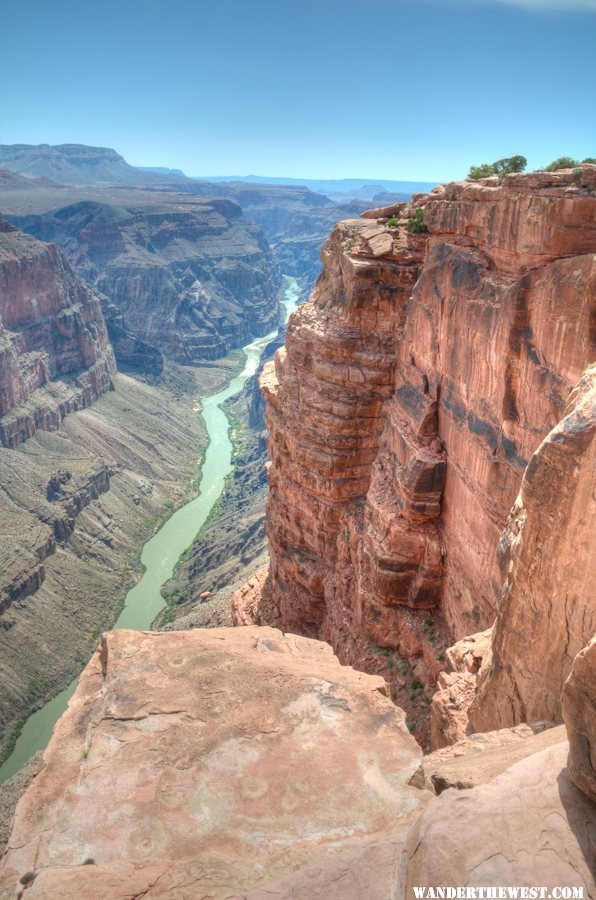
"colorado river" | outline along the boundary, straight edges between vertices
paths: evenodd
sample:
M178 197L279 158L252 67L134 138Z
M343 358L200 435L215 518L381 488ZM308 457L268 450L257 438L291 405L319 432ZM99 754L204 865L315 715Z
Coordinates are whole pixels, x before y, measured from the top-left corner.
M240 392L247 379L256 372L265 346L277 336L277 330L243 347L247 359L244 369L221 392L202 399L202 413L209 442L201 472L199 496L178 509L143 547L141 561L145 569L142 578L127 594L124 606L113 628L140 630L148 629L165 604L160 588L172 575L175 566L182 553L189 547L223 490L225 479L232 469L232 446L229 437L229 423L220 405L228 398ZM55 723L65 710L78 682L78 677L62 692L29 717L24 726L11 755L0 767L0 784L20 770L30 757L47 745ZM297 306L300 292L295 279L286 277L283 305L286 311L285 319Z

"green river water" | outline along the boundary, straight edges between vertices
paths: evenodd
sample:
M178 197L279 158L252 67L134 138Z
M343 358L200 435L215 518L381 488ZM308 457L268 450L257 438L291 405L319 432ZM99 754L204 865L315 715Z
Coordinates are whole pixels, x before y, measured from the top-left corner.
M240 392L247 378L256 373L264 347L277 335L276 331L258 339L243 348L247 358L245 367L222 391L202 399L202 414L210 441L201 472L199 496L178 509L164 524L156 534L145 543L141 555L144 573L138 583L128 592L123 609L113 628L140 630L148 629L166 603L160 591L162 585L169 579L180 556L188 548L222 492L226 476L233 468L231 460L232 446L229 437L229 424L221 405L225 400ZM51 736L54 725L65 710L78 682L78 677L62 692L29 717L24 726L11 755L0 767L0 784L18 772L32 755L46 746ZM286 277L285 298L286 319L297 306L300 291L295 279Z

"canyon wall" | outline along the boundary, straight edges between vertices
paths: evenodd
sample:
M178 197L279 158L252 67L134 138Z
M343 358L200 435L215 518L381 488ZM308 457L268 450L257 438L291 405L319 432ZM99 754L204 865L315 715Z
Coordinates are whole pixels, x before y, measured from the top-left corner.
M258 609L258 619L330 641L343 660L359 661L371 642L423 660L430 683L442 668L438 637L444 627L453 639L487 628L494 620L502 587L496 548L531 454L562 416L570 391L595 353L594 319L596 227L595 166L584 166L579 170L511 176L438 188L404 208L400 204L336 226L323 251L324 271L309 301L291 317L285 347L262 377L270 436L268 532L272 567ZM405 220L421 207L427 233L411 234Z
M98 295L74 275L64 256L56 247L48 246L18 231L4 219L0 218L0 445L13 448L39 429L54 430L68 413L88 406L113 386L115 363Z
M562 721L561 695L575 657L596 632L596 555L593 550L596 542L596 366L588 368L571 396L563 417L536 450L524 475L521 488L500 541L498 553L504 580L497 614L478 675L475 696L468 715L475 730L483 731L528 721Z
M276 260L285 274L297 277L304 291L310 291L321 270L320 249L329 232L338 220L357 215L368 206L365 201L348 198L335 202L324 195L300 186L253 184L246 182L223 182L215 184L207 183L201 186L201 192L207 196L225 196L241 206L246 216L261 226L273 251ZM186 188L194 192L199 189L195 187Z
M178 197L178 202L145 194L136 205L87 200L39 215L12 217L19 227L41 239L59 244L78 274L110 298L124 317L123 325L139 340L182 364L196 364L202 360L223 358L231 347L239 347L255 336L265 334L278 325L280 273L261 228L243 217L241 208L227 199L204 200ZM134 362L140 354L125 346Z

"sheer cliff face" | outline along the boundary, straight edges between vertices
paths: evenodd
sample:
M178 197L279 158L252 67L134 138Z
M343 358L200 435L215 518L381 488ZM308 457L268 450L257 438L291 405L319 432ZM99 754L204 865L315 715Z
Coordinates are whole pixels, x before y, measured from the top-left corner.
M588 368L571 396L562 419L539 446L524 474L522 485L499 545L499 557L504 578L503 590L491 640L479 674L476 695L469 712L475 730L488 730L525 721L562 721L561 694L575 658L596 632L596 604L593 597L596 580L596 555L594 551L596 531L596 365ZM574 701L572 689L568 691L571 720L582 705ZM582 727L568 729L578 744ZM574 667L581 682L582 663ZM586 723L593 718L593 712L586 714ZM587 669L590 650L582 667ZM586 695L589 678L584 676Z
M37 216L15 218L21 228L45 241L55 242L63 249L78 274L97 287L117 305L124 317L124 324L137 339L159 349L166 356L186 364L225 356L230 348L269 331L278 323L280 274L260 228L242 217L241 208L226 199L187 202L183 196L179 204L124 206L87 201Z
M46 245L19 232L0 217L0 446L13 447L34 434L37 429L52 430L58 427L66 414L87 406L112 387L115 366L98 295L75 276L62 253L55 247Z
M268 405L271 456L268 525L272 570L260 606L260 618L330 640L344 658L356 659L363 638L437 661L419 629L430 608L439 607L455 637L484 629L494 620L501 583L495 550L531 454L562 415L570 390L595 351L590 344L590 314L596 288L596 198L584 184L596 181L595 167L584 167L579 175L573 172L509 176L501 186L495 181L449 185L415 201L423 209L428 235L413 235L369 221L344 222L335 229L323 252L324 271L310 301L292 316L285 348L261 380Z

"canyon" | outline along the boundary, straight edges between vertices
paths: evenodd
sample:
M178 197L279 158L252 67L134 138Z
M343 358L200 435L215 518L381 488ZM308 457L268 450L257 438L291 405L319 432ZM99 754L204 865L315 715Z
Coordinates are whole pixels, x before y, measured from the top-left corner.
M213 183L169 173L147 172L128 165L114 150L73 145L55 147L22 145L0 148L0 206L16 227L45 241L58 244L79 276L100 290L106 324L120 370L143 375L160 375L164 356L187 366L224 356L231 348L240 346L257 333L267 333L277 322L277 297L283 272L298 279L304 295L310 290L320 271L319 248L336 220L363 211L368 203L350 197L337 201L298 185L278 185L226 182Z
M284 342L259 375L265 410L253 382L229 407L239 466L227 489L228 507L200 534L178 571L180 617L162 633L118 630L103 635L18 807L0 870L0 897L181 897L410 898L415 885L572 885L596 899L595 565L596 339L596 165L450 184L336 224L322 251L323 271L309 300L290 316ZM122 375L113 375L114 387L50 432L41 428L10 454L76 431L117 395ZM66 511L87 507L69 465L69 479L58 469L47 480L46 497ZM241 585L243 563L261 564L263 412L268 430L267 564ZM94 478L98 497L119 473L108 466ZM155 391L153 384L129 380L136 390ZM239 517L247 540L233 541Z
M138 174L113 152L95 148L48 149L40 155L22 146L18 154L27 175L1 170L0 201L13 220L29 230L26 234L2 218L3 338L2 384L2 454L3 530L0 592L3 693L0 712L3 753L10 747L24 715L66 686L85 663L98 633L114 621L127 590L138 576L137 549L171 510L190 498L195 490L192 460L203 453L206 434L195 418L194 395L219 389L242 362L238 355L222 356L255 334L267 332L279 322L280 271L262 232L231 199L206 197L178 191L172 179ZM289 199L278 229L291 217L293 205L336 207L303 189L264 188L253 197L275 217L275 202ZM248 538L243 523L232 522L232 532L242 549L247 538L263 550L263 496L249 514ZM250 431L249 481L263 492L264 442ZM61 184L28 170L51 159L59 161ZM240 548L235 573L238 578L250 571L245 551Z
M267 499L265 406L258 382L264 366L285 343L285 323L280 326L277 337L265 346L257 372L248 380L239 394L226 401L223 407L230 421L234 466L217 506L179 562L172 582L164 587L173 623L164 627L179 630L192 627L232 625L232 615L230 598L252 575L267 564L267 550L264 526ZM301 291L297 279L286 277L284 296L285 318L291 313L299 302Z
M18 216L18 225L28 231L24 216L44 216L42 222L33 221L32 228L49 228L47 239L56 240L77 268L77 256L69 256L78 220L83 219L78 203L89 202L119 208L123 205L135 206L148 204L161 207L161 215L174 214L167 228L172 259L165 266L171 271L173 261L180 265L186 257L175 244L178 229L184 247L184 230L176 227L177 215L186 211L191 219L194 209L204 218L206 205L215 198L226 198L241 208L247 221L260 225L281 271L299 280L304 291L309 291L320 271L319 250L329 231L338 220L359 213L371 205L366 200L343 190L341 182L320 183L339 191L332 197L297 182L289 184L253 182L249 180L219 180L215 182L189 177L169 169L146 170L130 165L113 149L80 145L0 145L0 203L9 216ZM138 264L151 258L155 267L164 267L160 252L163 248L165 231L161 227L155 246L147 235L139 242L128 228L127 258ZM95 215L96 227L103 219L110 220L116 232L123 213L105 211ZM110 260L124 249L112 233ZM78 254L87 255L86 234L78 240ZM71 218L73 233L60 221L62 217ZM236 228L236 242L248 241L240 232ZM214 287L221 271L214 267ZM412 191L416 186L404 183L403 189ZM255 282L243 285L254 291L257 286ZM57 211L70 205L74 208L61 214ZM206 256L203 252L198 259L205 265ZM103 247L103 263L109 247ZM184 289L188 300L188 286Z
M222 388L245 363L242 351L224 355L229 338L224 335L214 359L193 367L183 367L134 335L125 325L122 313L109 297L79 278L60 249L21 232L4 218L0 219L0 601L0 665L3 687L0 703L0 745L5 756L28 713L61 691L77 676L93 650L101 631L115 622L126 592L139 577L139 549L163 520L197 493L196 469L208 439L197 413L197 396ZM254 318L238 330L262 331L279 318L279 297L264 273L263 282L264 311L255 300ZM228 237L230 256L246 246L232 237L225 226L223 244ZM248 242L259 232L257 226L247 224ZM267 247L258 257L271 261ZM204 203L207 218L214 210Z

